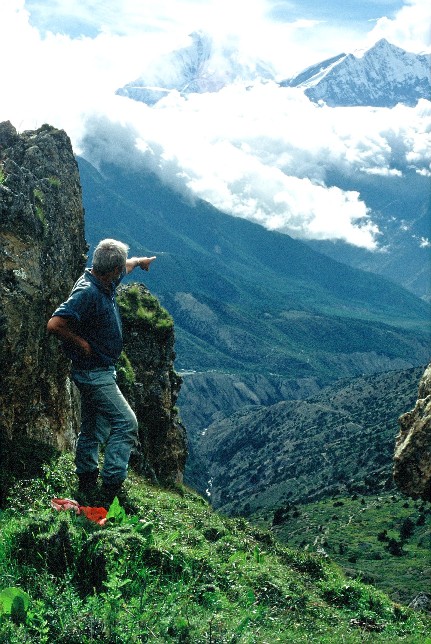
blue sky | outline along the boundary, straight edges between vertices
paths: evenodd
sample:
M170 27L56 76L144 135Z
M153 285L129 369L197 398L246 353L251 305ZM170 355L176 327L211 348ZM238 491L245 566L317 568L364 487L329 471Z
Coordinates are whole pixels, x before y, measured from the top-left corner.
M272 66L275 80L281 80L336 54L365 51L381 38L412 52L430 52L431 1L427 0L347 0L331 2L276 0L0 0L0 40L4 54L0 120L10 120L18 130L35 129L46 122L67 131L75 151L96 164L102 158L127 165L144 165L176 188L200 196L222 210L300 238L339 239L370 249L379 248L379 232L360 194L327 187L325 181L328 163L344 172L390 175L393 150L420 173L430 176L430 105L428 100L413 108L398 106L392 110L360 108L315 108L299 90L279 87L276 83L234 83L217 92L184 96L174 92L153 107L116 95L116 90L160 64L165 54L191 45L190 33L201 30L211 36L214 50L213 65L216 72L223 68L225 52L235 50L245 68L252 69L260 59Z
M83 35L94 37L100 32L101 25L108 24L113 32L124 33L127 16L145 15L146 12L139 12L138 3L107 0L102 2L96 1L90 3L85 1L71 2L64 0L26 0L25 5L29 12L31 24L44 32L62 33L75 37ZM338 26L352 25L358 31L369 31L371 21L376 21L384 16L392 18L405 2L401 0L341 0L326 2L315 0L303 0L296 2L289 0L268 0L264 12L268 19L280 23L288 23L300 19L331 23ZM153 15L165 15L169 13L169 4L161 2L158 12L155 6ZM206 6L205 0L188 4L191 10L196 10L198 5ZM246 5L242 3L245 17L247 15ZM236 0L236 4L241 5L241 0ZM171 0L170 6L173 6L175 0ZM167 18L165 25L169 22Z
M339 24L354 23L358 29L369 29L369 21L375 21L383 16L391 17L405 4L400 0L332 0L324 2L317 0L301 0L297 2L292 2L288 0L273 0L270 4L269 14L275 21L290 21L294 19L304 18L322 21L330 21Z

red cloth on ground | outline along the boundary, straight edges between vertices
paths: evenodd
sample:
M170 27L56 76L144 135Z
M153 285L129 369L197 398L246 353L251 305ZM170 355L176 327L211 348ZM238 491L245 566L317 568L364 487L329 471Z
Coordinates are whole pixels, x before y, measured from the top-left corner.
M56 510L59 511L73 510L77 515L83 514L86 518L103 526L106 522L107 509L100 507L80 506L75 500L66 498L53 498L51 501L51 507Z

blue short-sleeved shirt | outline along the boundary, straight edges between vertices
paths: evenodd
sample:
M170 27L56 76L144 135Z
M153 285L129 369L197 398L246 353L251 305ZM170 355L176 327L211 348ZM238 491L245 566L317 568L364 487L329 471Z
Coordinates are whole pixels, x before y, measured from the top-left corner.
M116 289L125 273L108 288L91 273L88 268L75 284L68 299L55 310L53 315L71 319L73 329L75 333L86 340L92 348L92 355L88 357L84 356L75 346L69 343L63 343L63 347L67 356L71 359L75 369L90 369L115 365L122 351L122 328L120 314L115 297Z

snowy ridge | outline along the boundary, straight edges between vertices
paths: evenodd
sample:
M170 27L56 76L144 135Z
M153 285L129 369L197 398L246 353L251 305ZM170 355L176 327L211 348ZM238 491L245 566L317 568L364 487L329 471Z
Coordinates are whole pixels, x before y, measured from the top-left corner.
M191 44L187 47L176 50L160 58L155 66L144 71L141 77L117 90L116 94L124 96L152 105L172 91L177 91L182 94L215 92L237 80L273 79L274 74L270 66L262 62L245 61L234 47L217 47L209 35L199 31L190 34Z
M296 76L291 79L281 82L279 86L286 87L307 87L316 83L321 78L327 74L335 65L339 63L341 59L345 58L347 54L343 53L336 56L309 67L304 70Z
M314 102L322 101L331 106L364 106L393 107L400 102L413 107L421 97L431 101L431 55L427 54L419 55L407 52L383 39L359 57L352 54L336 57L309 68L293 78L283 81L280 85L286 87L299 87Z
M329 106L360 106L393 107L400 102L413 107L419 99L431 99L431 54L411 54L383 39L366 51L353 54L340 54L309 67L294 77L281 82L280 87L295 87L302 90L315 103L322 101ZM117 94L152 105L171 92L176 91L182 94L215 92L236 81L251 81L274 80L274 72L270 66L262 61L256 62L246 60L234 46L217 46L208 34L195 32L190 35L191 44L161 57L150 69L146 69L139 78L117 90Z

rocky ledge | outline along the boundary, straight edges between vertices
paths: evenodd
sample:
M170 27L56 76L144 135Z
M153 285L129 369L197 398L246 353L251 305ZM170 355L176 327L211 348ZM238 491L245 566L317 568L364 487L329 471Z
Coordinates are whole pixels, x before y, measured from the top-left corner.
M426 501L431 501L431 363L425 371L419 385L418 399L414 409L402 415L399 419L400 430L396 440L394 459L394 480L401 491L412 498L421 498Z

